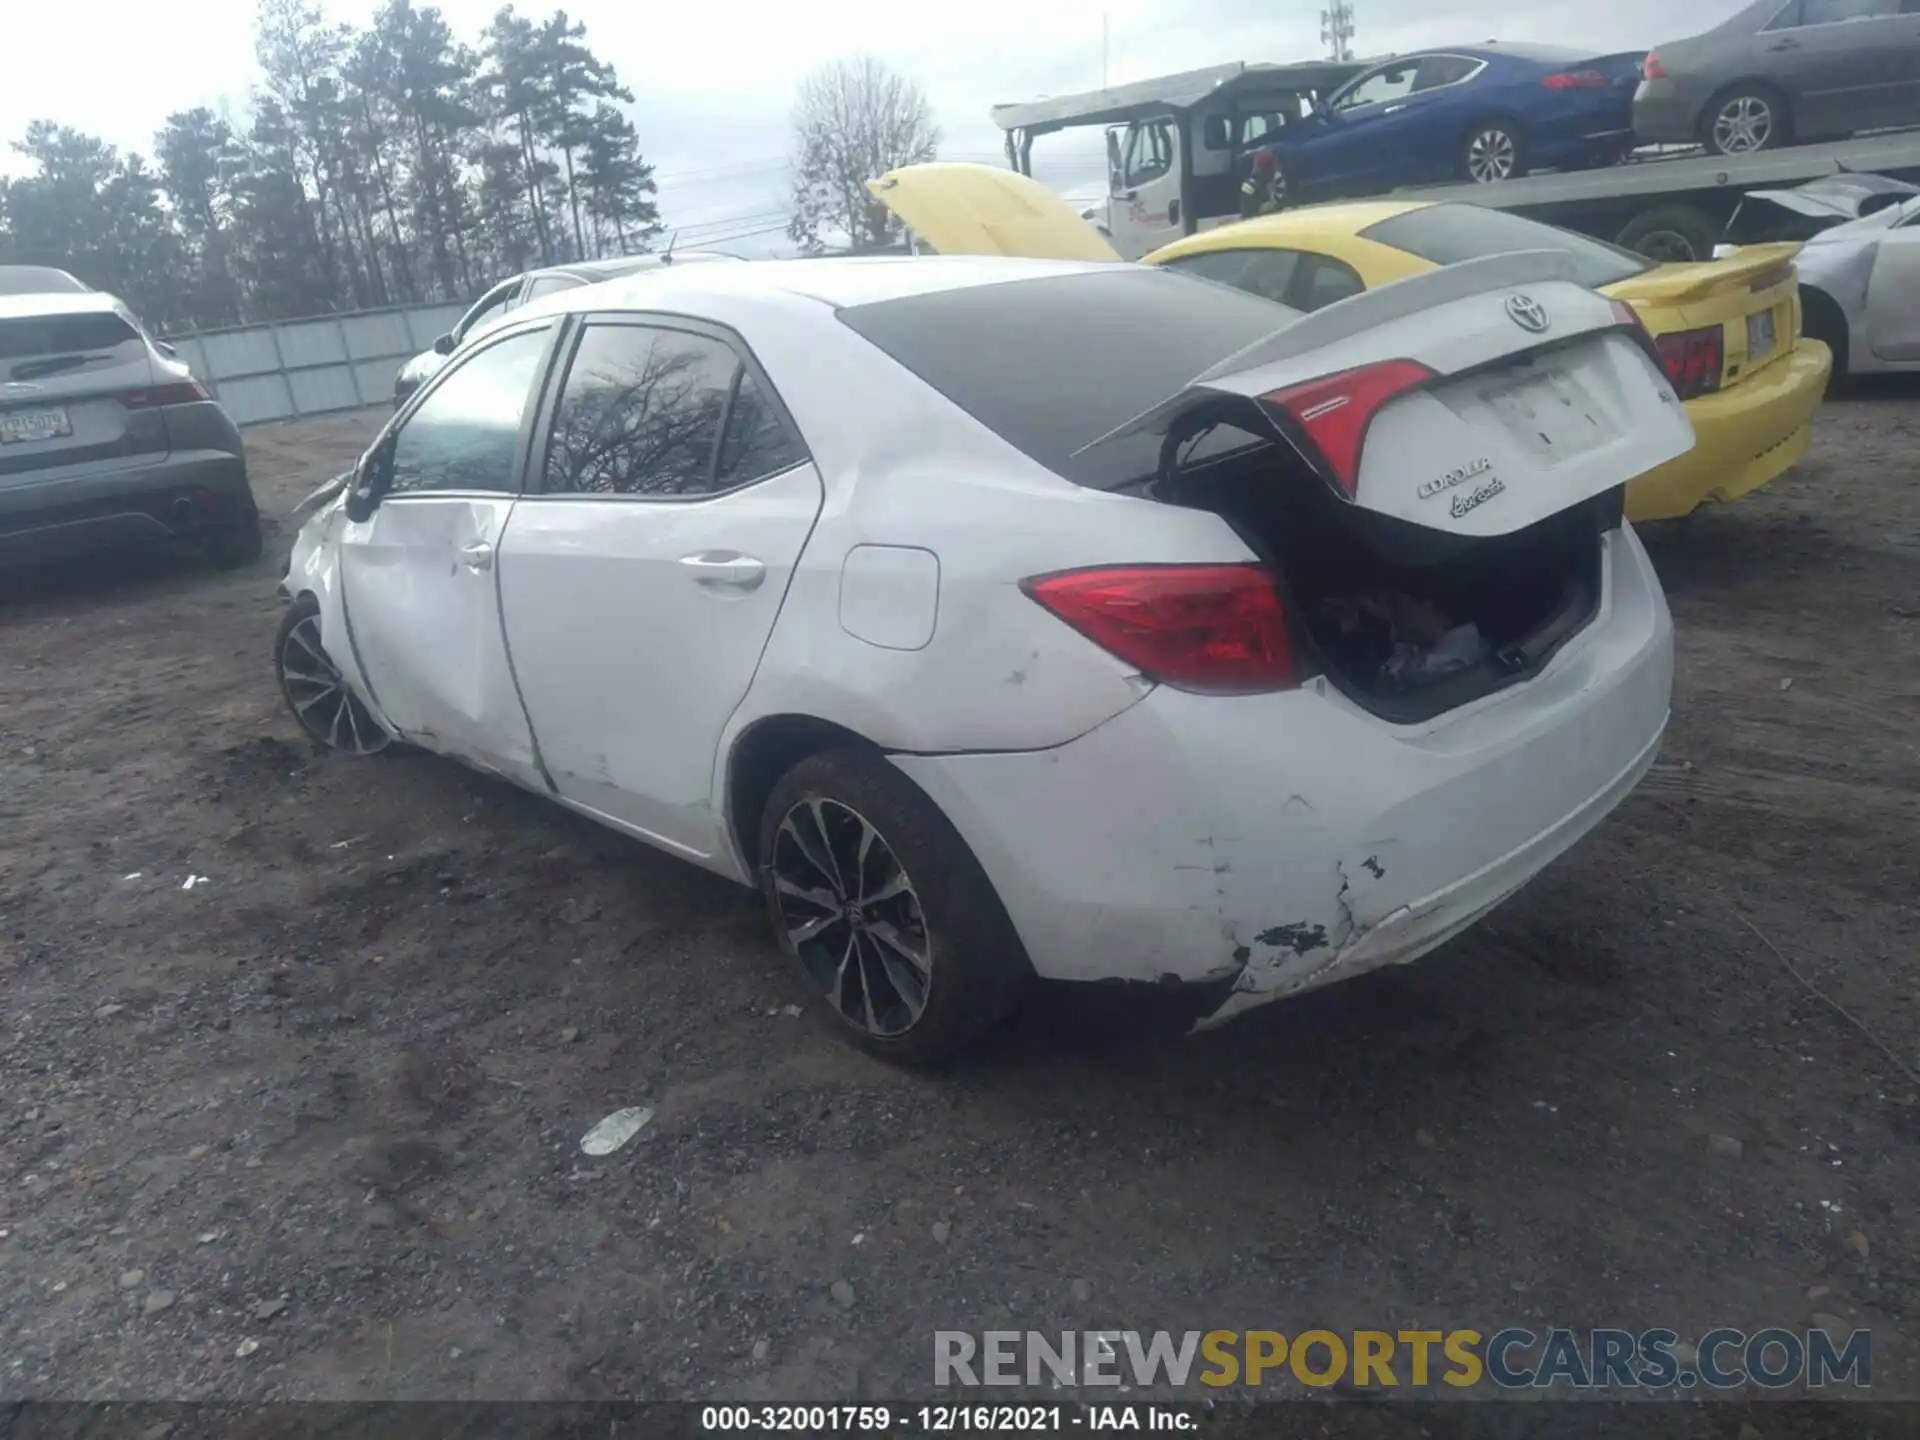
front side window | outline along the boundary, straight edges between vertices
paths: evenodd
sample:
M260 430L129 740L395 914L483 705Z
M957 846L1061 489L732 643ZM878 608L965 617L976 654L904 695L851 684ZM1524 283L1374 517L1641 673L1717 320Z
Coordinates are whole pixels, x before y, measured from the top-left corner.
M551 326L509 336L459 359L401 425L394 437L389 492L395 494L465 491L512 493L519 489L516 461L519 435L535 381L541 371L551 337Z
M1132 130L1129 142L1125 179L1128 188L1134 188L1165 176L1172 169L1172 145L1170 127L1166 121L1158 121Z
M1289 287L1301 258L1300 252L1275 249L1251 249L1205 252L1165 262L1165 268L1227 285L1281 304L1286 304Z
M723 487L716 474L723 423L741 364L728 346L708 336L634 324L592 324L585 329L571 364L549 442L543 488L548 494L586 494L670 498L704 495Z
M1769 32L1803 27L1900 16L1903 9L1902 0L1794 0L1773 18L1766 28Z
M1410 60L1382 68L1363 77L1335 99L1333 109L1342 112L1369 105L1401 99L1412 92L1417 82L1419 61Z
M517 278L499 286L484 296L462 317L454 332L456 342L477 328L505 314L513 297L517 292L520 282Z
M581 282L569 276L558 275L538 277L530 283L523 303L529 303L545 296L576 287Z

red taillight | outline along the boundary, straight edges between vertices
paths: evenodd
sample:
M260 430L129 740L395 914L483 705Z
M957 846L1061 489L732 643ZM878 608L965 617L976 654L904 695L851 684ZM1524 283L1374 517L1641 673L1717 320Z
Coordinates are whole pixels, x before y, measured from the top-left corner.
M1563 91L1601 89L1607 87L1608 81L1601 72L1589 70L1565 72L1548 75L1541 80L1544 87L1553 91Z
M1724 354L1723 330L1718 326L1691 331L1663 334L1657 337L1656 344L1679 399L1684 401L1715 392L1720 388Z
M1643 62L1643 78L1650 81L1669 78L1669 73L1656 53L1648 53Z
M1351 499L1355 495L1366 432L1376 414L1390 401L1437 379L1434 372L1424 365L1410 360L1395 360L1328 376L1262 396L1264 401L1285 411L1312 441L1340 489Z
M1153 679L1179 689L1210 694L1246 694L1287 689L1298 683L1283 605L1271 573L1256 564L1135 566L1089 569L1030 579L1022 586L1034 600L1095 643Z
M196 380L181 382L123 392L117 398L124 407L130 409L151 408L204 401L210 398L209 394Z

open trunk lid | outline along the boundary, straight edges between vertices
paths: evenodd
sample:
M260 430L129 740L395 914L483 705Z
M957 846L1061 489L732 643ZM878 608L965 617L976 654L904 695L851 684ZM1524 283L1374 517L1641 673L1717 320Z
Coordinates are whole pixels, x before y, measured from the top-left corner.
M943 255L990 255L1037 259L1119 262L1122 258L1109 242L1061 197L1016 171L978 164L932 162L898 168L866 183L869 192L932 249Z
M0 303L0 486L34 483L52 469L84 463L106 468L145 464L170 452L169 435L161 408L168 394L154 369L148 341L111 297L95 294L29 296Z
M1457 540L1510 535L1604 494L1693 448L1693 430L1648 338L1629 308L1570 282L1574 262L1562 253L1542 251L1493 256L1435 270L1337 303L1281 329L1195 378L1184 390L1092 443L1088 449L1140 434L1163 435L1163 472L1171 452L1220 425L1279 436L1303 458L1345 505Z

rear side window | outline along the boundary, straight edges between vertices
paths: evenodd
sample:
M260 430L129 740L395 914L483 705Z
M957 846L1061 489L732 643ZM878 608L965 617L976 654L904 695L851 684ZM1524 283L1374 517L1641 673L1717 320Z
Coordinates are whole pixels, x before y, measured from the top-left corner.
M1650 260L1597 240L1500 211L1475 205L1450 203L1425 207L1384 220L1360 232L1363 237L1441 265L1521 251L1558 250L1577 261L1576 282L1591 288L1617 283L1652 268Z
M120 346L144 346L139 334L123 319L112 312L0 319L0 363L44 357L115 351Z
M571 363L549 442L543 489L548 494L586 494L662 498L694 497L730 489L784 469L805 457L732 348L711 336L635 324L598 324L587 327Z
M1203 252L1165 262L1165 268L1230 286L1281 304L1287 304L1289 289L1301 258L1300 252L1274 249Z
M725 426L719 457L717 481L719 488L728 488L767 477L801 462L806 457L795 439L791 436L751 373L741 367Z
M530 303L545 296L576 287L581 282L569 276L545 276L532 281L527 288L523 303Z
M1140 435L1075 456L1076 451L1185 388L1198 374L1298 319L1297 314L1240 291L1151 267L1116 266L1085 272L933 292L841 309L840 320L966 412L1043 466L1079 484L1110 490L1154 474L1160 438Z
M1309 313L1365 292L1365 285L1358 273L1342 261L1328 256L1308 256L1303 259L1301 273L1295 278L1294 302L1299 308Z

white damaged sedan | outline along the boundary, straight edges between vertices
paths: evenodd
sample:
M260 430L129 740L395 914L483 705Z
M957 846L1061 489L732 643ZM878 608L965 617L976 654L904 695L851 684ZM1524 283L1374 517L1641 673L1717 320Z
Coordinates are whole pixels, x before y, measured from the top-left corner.
M974 258L822 260L697 267L579 290L534 305L458 356L390 422L352 475L305 506L275 658L285 699L316 741L360 755L398 740L459 759L763 892L780 945L839 1022L868 1047L904 1062L937 1059L981 1035L1036 977L1130 993L1182 1030L1434 949L1504 900L1598 823L1651 765L1668 718L1672 625L1656 576L1621 512L1624 483L1690 448L1691 428L1632 312L1567 281L1561 256L1527 253L1448 267L1304 316L1220 285L1147 267Z

